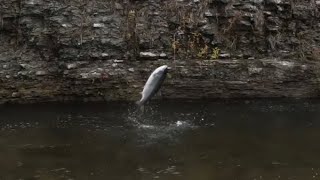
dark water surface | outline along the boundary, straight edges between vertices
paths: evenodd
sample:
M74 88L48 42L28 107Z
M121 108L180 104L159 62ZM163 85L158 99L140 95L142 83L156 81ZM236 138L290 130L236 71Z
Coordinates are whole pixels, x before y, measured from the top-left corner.
M135 112L134 105L125 103L62 105L4 106L0 107L0 180L23 179L41 179L45 180L64 179L146 180L155 179L171 180L175 179L188 180L197 180L288 179L320 179L320 100L239 100L237 101L191 102L164 102L151 104L144 115Z

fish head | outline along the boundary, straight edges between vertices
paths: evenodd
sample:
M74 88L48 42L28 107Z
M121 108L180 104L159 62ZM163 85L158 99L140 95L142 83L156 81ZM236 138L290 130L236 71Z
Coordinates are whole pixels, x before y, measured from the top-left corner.
M163 70L163 74L167 74L168 73L169 67L167 65L163 65L162 68L163 68L162 72Z
M159 67L153 72L156 74L166 74L168 70L168 66L166 65L164 65Z
M167 65L162 65L164 66L160 66L159 69L161 71L165 71L169 68L168 67Z

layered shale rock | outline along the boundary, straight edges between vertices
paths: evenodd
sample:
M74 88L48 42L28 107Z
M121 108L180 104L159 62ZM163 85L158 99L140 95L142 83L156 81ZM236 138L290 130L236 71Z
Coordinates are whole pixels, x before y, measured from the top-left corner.
M196 98L239 97L319 97L320 55L320 0L303 0L299 1L283 0L133 0L0 0L0 94L2 102L28 102L74 100L136 100L149 73L158 65L167 64L175 67L162 92L163 98Z

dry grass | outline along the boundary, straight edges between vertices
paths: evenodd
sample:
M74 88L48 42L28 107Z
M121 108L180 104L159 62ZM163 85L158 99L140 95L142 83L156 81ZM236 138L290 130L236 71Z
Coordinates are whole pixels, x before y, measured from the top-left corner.
M205 18L203 12L207 11L210 1L211 0L204 0L196 4L197 8L188 5L182 2L172 1L167 1L165 5L166 9L166 14L169 22L171 17L177 17L176 21L177 23L173 30L171 47L173 51L174 60L178 58L207 58L209 50L209 45L205 43L203 35L197 30L200 22Z

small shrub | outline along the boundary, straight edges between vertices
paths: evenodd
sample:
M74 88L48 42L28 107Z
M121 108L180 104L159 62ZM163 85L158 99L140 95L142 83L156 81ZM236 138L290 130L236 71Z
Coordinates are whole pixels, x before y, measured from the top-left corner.
M209 48L206 44L205 47L201 48L197 55L197 57L202 59L203 58L207 58Z
M218 59L220 54L220 50L221 51L218 47L216 47L212 49L211 59Z

